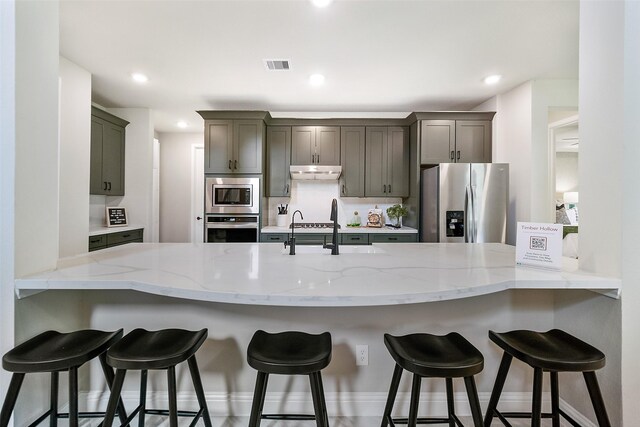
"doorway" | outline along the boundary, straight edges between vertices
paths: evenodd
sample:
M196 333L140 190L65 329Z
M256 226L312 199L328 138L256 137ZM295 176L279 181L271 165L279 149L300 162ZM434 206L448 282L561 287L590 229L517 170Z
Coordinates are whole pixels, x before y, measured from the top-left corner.
M579 199L578 167L579 159L579 118L577 112L571 112L564 117L552 122L550 113L549 136L550 154L552 177L550 184L549 194L551 195L550 212L554 222L559 222L565 225L578 225L578 214L577 206ZM557 218L557 213L560 208L564 208L561 219ZM565 217L564 212L569 214Z

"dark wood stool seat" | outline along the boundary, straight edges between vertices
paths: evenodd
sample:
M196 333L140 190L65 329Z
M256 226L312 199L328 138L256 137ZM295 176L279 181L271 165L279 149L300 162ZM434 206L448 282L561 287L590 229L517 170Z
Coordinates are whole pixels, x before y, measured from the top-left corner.
M417 424L427 424L446 423L450 426L463 426L455 413L453 397L453 378L464 378L471 409L474 426L482 427L482 416L474 376L482 371L484 363L483 355L470 343L458 333L450 333L444 336L440 336L423 333L416 333L403 336L384 335L384 342L396 364L382 421L382 427L389 425L393 426L397 423L406 423L409 427L413 427ZM418 409L421 381L422 377L435 378L442 378L446 380L448 410L448 417L428 417L418 418ZM413 374L413 381L409 414L409 418L392 418L391 414L403 370L407 370Z
M558 372L582 372L600 427L609 427L610 423L594 371L605 366L605 355L595 347L562 330L554 329L546 332L539 332L527 330L518 330L501 333L489 331L489 338L505 351L502 359L485 417L484 426L489 427L494 416L498 417L505 425L509 425L505 418L532 418L532 427L540 427L541 418L551 418L553 427L560 427L560 415L576 426L580 425L559 407ZM533 400L531 412L501 412L496 409L511 362L514 357L534 368ZM543 374L545 371L550 373L552 406L551 413L542 413L541 402Z
M69 418L69 425L73 427L78 426L78 418L93 418L105 416L103 412L78 412L78 387L77 372L78 368L98 356L108 385L110 388L114 377L113 371L107 364L105 360L105 353L123 334L123 329L112 332L108 332L96 330L82 330L65 333L54 331L46 331L30 339L15 347L3 356L2 364L4 369L13 373L11 381L2 409L0 417L0 427L6 427L13 411L24 378L27 373L51 373L51 386L50 409L38 418L32 425L38 424L50 416L50 425L56 427L58 418ZM58 392L59 372L69 371L69 413L58 413ZM121 420L126 420L126 415L121 401L116 401L118 407Z
M320 371L330 363L332 351L331 335L327 332L316 335L294 331L290 331L278 333L268 333L259 329L253 336L247 350L247 360L250 366L258 371L249 425L251 427L258 427L262 419L316 420L317 427L328 427L329 423ZM263 414L263 408L269 374L296 375L309 375L315 415L295 414Z
M155 331L149 331L142 329L134 329L109 349L106 356L107 363L112 367L116 368L115 378L104 421L104 426L111 426L115 413L116 402L119 399L127 370L141 370L140 396L139 405L122 425L128 424L137 414L139 427L144 427L146 414L163 415L169 415L169 427L178 427L178 416L193 416L192 426L201 417L206 427L211 427L211 421L195 356L196 352L207 338L208 330L204 329L197 331L191 331L180 329L167 329ZM187 361L199 405L199 411L177 411L177 392L175 368L178 364ZM166 370L168 379L169 409L165 410L146 408L146 398L148 370Z

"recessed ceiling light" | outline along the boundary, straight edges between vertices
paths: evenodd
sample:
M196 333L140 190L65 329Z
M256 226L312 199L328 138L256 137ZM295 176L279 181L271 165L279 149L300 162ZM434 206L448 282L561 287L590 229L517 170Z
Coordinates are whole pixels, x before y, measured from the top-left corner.
M148 77L145 75L141 73L133 73L132 72L131 77L135 82L140 83L145 83L148 81Z
M309 83L314 86L319 86L323 84L325 80L325 77L321 74L312 74L309 79Z
M491 75L484 78L484 83L490 85L496 84L497 83L501 80L502 76L500 75Z
M186 128L188 127L188 123L184 121L181 120L176 123L177 127L182 128Z
M315 6L320 8L328 6L333 0L311 0L311 1Z

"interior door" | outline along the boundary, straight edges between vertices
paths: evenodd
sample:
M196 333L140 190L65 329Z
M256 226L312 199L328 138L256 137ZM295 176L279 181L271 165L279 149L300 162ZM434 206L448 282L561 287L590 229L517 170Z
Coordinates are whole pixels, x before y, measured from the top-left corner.
M204 162L204 146L193 146L192 185L192 197L191 232L191 243L200 243L204 242L204 209L205 187Z

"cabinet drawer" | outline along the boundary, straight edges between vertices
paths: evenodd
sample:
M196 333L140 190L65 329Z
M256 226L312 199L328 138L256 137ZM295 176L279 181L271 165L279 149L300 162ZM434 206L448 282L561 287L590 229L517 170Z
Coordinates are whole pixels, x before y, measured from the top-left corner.
M107 246L120 245L118 244L129 243L135 241L141 241L143 237L143 229L138 229L136 230L124 231L122 232L107 234Z
M318 234L312 233L314 234L308 233L310 234L295 233L296 244L301 245L322 245L326 243L331 243L332 237L330 234Z
M273 233L262 233L261 236L261 242L265 242L267 243L272 242L276 243L277 242L283 242L287 241L289 235L285 234Z
M96 236L90 236L88 239L88 247L89 251L97 250L106 248L107 242L106 235L98 235Z
M371 243L383 243L406 242L417 242L417 234L413 233L414 234L385 234L379 233L381 234L370 234L369 239Z
M365 233L344 233L340 235L340 243L346 245L369 245L369 235Z

